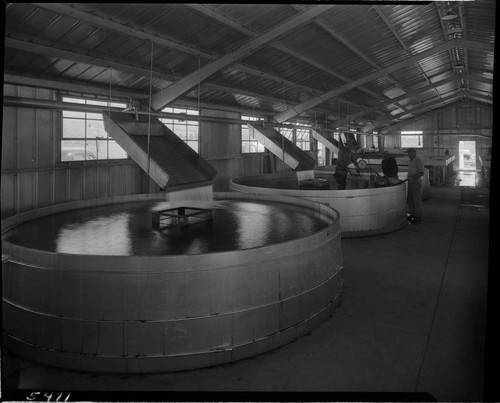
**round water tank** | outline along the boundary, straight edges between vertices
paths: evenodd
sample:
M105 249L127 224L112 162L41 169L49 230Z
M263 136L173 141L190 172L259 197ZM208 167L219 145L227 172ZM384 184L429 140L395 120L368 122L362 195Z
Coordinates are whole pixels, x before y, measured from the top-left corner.
M214 202L241 202L283 207L285 212L280 216L264 216L267 221L282 219L286 222L286 209L298 210L320 225L298 230L302 235L270 244L203 253L160 255L65 253L24 246L10 241L9 235L24 225L36 229L39 220L102 206L141 202L161 202L165 195L155 194L115 197L67 203L22 213L2 221L4 346L17 354L45 364L77 370L132 373L182 370L216 365L244 358L277 348L300 337L330 317L340 300L342 289L342 273L339 222L339 215L335 210L311 201L274 195L247 195L235 193L214 193ZM251 220L235 223L234 233L257 230L252 225L257 221ZM77 221L74 226L78 231L84 224ZM117 231L114 235L121 238L124 233ZM258 208L254 214L263 214Z
M298 197L318 202L330 206L340 213L342 237L355 237L375 235L386 233L401 229L407 225L406 184L402 183L394 186L382 187L374 187L370 182L370 175L357 176L348 174L347 190L338 190L332 172L316 171L314 176L330 178L331 185L329 189L301 189L295 173L268 174L234 178L230 182L230 189L245 194L281 195L291 197Z

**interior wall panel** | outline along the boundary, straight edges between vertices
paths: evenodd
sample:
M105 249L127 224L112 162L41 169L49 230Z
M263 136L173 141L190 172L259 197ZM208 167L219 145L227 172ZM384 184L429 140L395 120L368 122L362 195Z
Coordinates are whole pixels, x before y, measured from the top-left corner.
M52 166L55 159L52 151L53 149L53 111L38 109L35 112L35 124L36 144L35 148L36 158L36 167L48 167Z
M24 212L35 208L34 197L34 182L35 172L31 171L32 172L22 172L18 173L17 177L18 181L17 183L18 195L18 206L19 212Z
M68 175L67 180L68 185L69 183L69 188L68 201L73 201L80 200L84 198L82 192L82 170L78 168L71 168L67 170Z
M35 110L27 108L19 108L17 115L17 158L18 162L17 167L20 169L33 168L35 165L35 157L34 153L35 147L35 133L36 129Z
M62 170L54 170L53 189L53 199L54 197L53 203L56 204L67 202L68 200L67 196L68 192L67 185L68 187L67 174L67 170L66 169Z
M1 177L1 199L0 199L2 211L2 219L15 214L17 209L16 202L16 176L13 174L2 174Z
M36 208L45 207L51 205L52 199L51 189L52 185L52 171L40 171L36 173Z
M16 151L17 143L16 145L17 137L17 109L13 107L4 107L2 122L2 139L1 162L2 171L7 170L12 170L16 168Z
M97 193L97 197L106 197L110 195L109 190L109 186L110 172L111 166L107 166L105 167L98 167L96 171ZM127 177L126 181L132 179Z
M96 187L97 187L97 168L89 166L85 163L81 172L82 179L84 182L83 191L84 189L84 198L88 199L95 198L99 197Z
M137 165L129 160L119 161L101 161L89 163L79 162L64 163L60 161L60 145L61 115L59 111L36 108L3 107L2 124L2 153L1 214L3 218L34 208L88 198L160 191L142 171ZM56 92L46 89L37 89L12 85L4 85L4 95L37 99L58 100Z

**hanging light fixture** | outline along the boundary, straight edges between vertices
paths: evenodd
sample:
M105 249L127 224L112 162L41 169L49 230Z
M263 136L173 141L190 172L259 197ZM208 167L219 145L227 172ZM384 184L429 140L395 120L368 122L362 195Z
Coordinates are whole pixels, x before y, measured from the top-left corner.
M449 21L457 18L459 16L451 10L451 8L450 7L441 18L442 20Z

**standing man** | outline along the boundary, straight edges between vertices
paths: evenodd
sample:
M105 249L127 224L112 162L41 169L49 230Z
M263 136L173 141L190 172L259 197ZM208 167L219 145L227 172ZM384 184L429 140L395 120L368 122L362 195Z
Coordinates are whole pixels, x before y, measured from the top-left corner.
M351 162L355 165L359 172L360 169L358 165L356 154L351 150L355 147L350 140L347 140L344 146L340 140L339 142L339 151L338 158L336 164L335 173L334 177L338 185L338 190L346 190L346 182L348 170L348 166Z
M408 223L418 224L422 220L423 210L421 197L422 177L425 173L425 169L423 163L416 155L416 150L413 148L409 148L406 152L410 160L408 167L408 181L407 202L409 210Z

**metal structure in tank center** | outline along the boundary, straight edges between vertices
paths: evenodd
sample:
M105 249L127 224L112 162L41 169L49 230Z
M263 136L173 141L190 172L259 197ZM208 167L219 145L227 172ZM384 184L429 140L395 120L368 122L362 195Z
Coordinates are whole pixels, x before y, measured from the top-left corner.
M152 224L153 228L160 229L173 226L183 227L212 220L213 216L213 209L190 207L182 206L180 207L175 207L158 211L152 212Z

